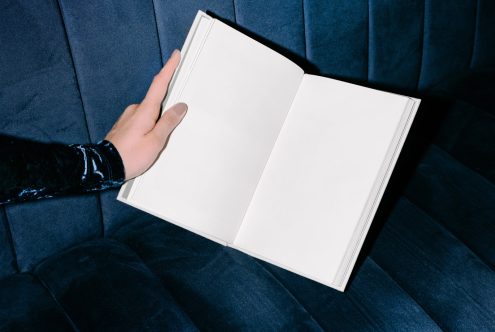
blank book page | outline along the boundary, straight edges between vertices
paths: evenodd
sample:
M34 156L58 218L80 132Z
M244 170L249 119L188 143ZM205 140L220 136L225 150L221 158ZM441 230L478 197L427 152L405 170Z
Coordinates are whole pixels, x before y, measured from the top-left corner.
M309 75L305 75L297 95L272 152L234 243L235 247L278 265L326 284L331 284L344 255L354 230L359 220L407 105L408 98L326 78Z
M288 60L273 51L222 23L215 20L191 70L181 70L177 82L186 82L183 88L174 86L172 95L177 97L170 103L183 102L188 104L188 111L181 123L171 135L167 147L152 168L141 177L131 198L133 203L165 219L212 236L227 242L233 241L275 141L303 76L302 70ZM183 89L177 94L175 88Z

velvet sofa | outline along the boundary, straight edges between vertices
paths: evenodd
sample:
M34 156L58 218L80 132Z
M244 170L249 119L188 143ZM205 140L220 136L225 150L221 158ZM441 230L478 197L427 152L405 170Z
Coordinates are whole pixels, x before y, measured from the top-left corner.
M115 190L92 194L64 197L0 206L0 331L179 331L183 330L314 331L495 331L495 100L495 2L491 0L397 0L270 0L260 1L152 0L88 1L65 0L5 0L0 3L0 132L47 142L82 143L100 141L126 106L141 101L151 80L174 48L180 48L197 9L206 10L287 56L312 73L422 98L423 102L346 292L341 293L217 244L117 202Z

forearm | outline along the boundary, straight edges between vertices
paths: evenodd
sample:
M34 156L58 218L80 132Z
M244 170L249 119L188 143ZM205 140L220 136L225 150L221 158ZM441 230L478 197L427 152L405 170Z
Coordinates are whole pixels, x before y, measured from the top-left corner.
M0 203L16 202L53 196L63 194L72 194L100 190L120 186L124 181L125 175L122 161L118 152L110 142L104 141L97 144L74 145L48 144L24 140L8 136L0 136Z

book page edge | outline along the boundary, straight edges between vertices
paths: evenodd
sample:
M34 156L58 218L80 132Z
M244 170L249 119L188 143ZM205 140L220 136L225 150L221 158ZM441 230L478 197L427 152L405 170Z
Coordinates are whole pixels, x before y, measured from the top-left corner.
M406 106L406 110L404 115L407 119L403 125L399 134L399 138L395 146L391 145L394 151L388 161L383 164L388 164L384 175L379 183L379 189L373 200L370 208L364 210L363 213L366 217L356 229L358 236L350 242L349 246L334 279L333 284L343 291L346 287L355 265L363 244L375 215L377 211L391 176L395 168L396 163L399 157L420 104L421 100L413 97L407 97L409 100Z

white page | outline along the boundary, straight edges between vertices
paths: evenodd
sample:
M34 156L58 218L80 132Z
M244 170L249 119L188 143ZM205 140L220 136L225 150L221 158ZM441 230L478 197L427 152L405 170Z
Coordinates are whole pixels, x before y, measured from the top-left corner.
M173 133L165 150L153 167L139 178L127 200L128 203L192 230L226 242L233 241L284 120L303 76L303 71L287 59L217 20L213 20L208 36L197 58L194 62L192 72L183 67L176 78L176 82L186 82L184 88L177 93L178 86L174 86L171 96L177 97L167 103L184 102L189 106L186 116ZM186 60L195 55L189 51Z
M303 81L265 169L234 244L239 249L295 272L331 286L363 211L384 161L405 115L409 98L366 88L322 77L305 75Z

